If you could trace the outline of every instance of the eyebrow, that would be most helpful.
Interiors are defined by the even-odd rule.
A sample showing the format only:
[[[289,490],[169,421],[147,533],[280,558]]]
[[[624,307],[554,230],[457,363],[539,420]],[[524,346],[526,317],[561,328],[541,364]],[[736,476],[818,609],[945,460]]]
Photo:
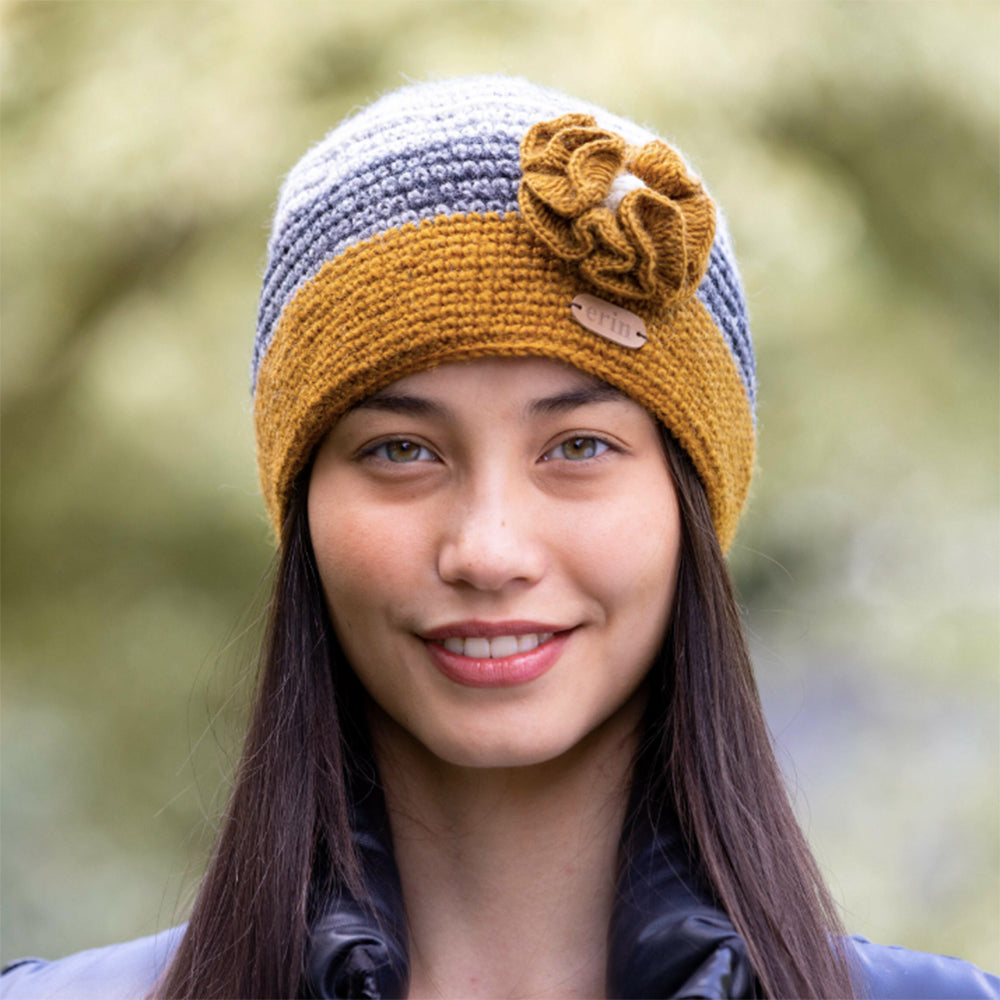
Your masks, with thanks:
[[[551,415],[566,412],[588,404],[626,399],[621,391],[597,379],[593,383],[568,390],[564,392],[532,400],[526,407],[526,415]],[[380,390],[351,407],[352,411],[367,409],[414,416],[446,418],[451,414],[451,409],[442,403],[422,396],[396,392],[388,388]]]
[[[596,380],[591,384],[572,389],[552,396],[540,398],[532,401],[527,408],[529,413],[540,415],[550,415],[565,412],[589,404],[624,399],[624,393],[604,382]]]
[[[394,392],[390,390],[380,390],[351,407],[349,412],[368,409],[408,415],[446,417],[450,410],[442,404],[424,397]]]

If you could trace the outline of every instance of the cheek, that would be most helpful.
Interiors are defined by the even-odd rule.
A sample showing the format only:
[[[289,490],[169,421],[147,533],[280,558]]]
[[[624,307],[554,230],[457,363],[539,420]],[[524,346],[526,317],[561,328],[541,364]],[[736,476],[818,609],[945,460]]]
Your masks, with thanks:
[[[608,604],[618,609],[619,613],[642,617],[653,613],[658,621],[662,618],[664,627],[675,587],[680,546],[679,512],[672,486],[659,481],[638,484],[630,496],[659,499],[655,503],[643,502],[618,503],[602,512],[590,525],[584,535],[578,535],[579,549],[578,564]]]
[[[412,586],[411,572],[414,564],[413,537],[401,527],[399,517],[377,517],[370,506],[354,506],[347,504],[314,503],[311,496],[309,511],[310,528],[315,556],[328,606],[338,632],[345,632],[361,625],[366,618],[393,606],[401,592]]]

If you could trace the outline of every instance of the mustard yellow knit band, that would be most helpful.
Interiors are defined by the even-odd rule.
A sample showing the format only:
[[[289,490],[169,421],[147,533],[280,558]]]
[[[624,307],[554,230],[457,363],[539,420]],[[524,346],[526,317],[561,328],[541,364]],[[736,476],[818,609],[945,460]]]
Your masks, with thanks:
[[[326,430],[351,406],[391,381],[442,363],[487,356],[541,356],[561,360],[602,379],[629,395],[662,421],[689,454],[705,486],[717,533],[724,550],[730,545],[749,486],[754,457],[754,424],[747,392],[729,346],[703,303],[693,295],[674,307],[618,301],[645,321],[648,340],[639,350],[621,346],[584,328],[574,319],[570,304],[576,295],[595,291],[571,264],[553,255],[517,214],[462,213],[395,228],[354,244],[321,266],[287,301],[260,365],[255,394],[255,416],[261,484],[272,523],[280,533],[294,482]]]

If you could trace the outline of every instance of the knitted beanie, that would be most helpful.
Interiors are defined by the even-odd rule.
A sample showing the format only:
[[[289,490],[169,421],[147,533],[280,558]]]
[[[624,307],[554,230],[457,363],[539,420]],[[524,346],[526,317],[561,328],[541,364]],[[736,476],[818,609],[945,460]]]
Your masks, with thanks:
[[[567,362],[623,391],[661,421],[689,454],[706,490],[719,542],[728,549],[748,490],[754,455],[754,361],[743,294],[724,220],[677,151],[639,126],[599,108],[519,79],[484,76],[409,86],[389,94],[336,127],[293,168],[281,190],[269,244],[252,367],[259,473],[271,520],[280,534],[293,484],[329,426],[352,405],[397,379],[446,362],[485,357],[543,356]]]

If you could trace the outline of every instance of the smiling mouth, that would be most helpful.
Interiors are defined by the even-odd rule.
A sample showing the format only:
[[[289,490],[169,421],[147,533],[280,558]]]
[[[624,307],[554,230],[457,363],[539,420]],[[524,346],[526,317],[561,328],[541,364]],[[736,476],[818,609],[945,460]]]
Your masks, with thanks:
[[[499,659],[531,651],[553,638],[554,632],[542,632],[513,635],[503,635],[490,638],[478,636],[462,637],[448,637],[440,641],[441,645],[451,653],[468,658],[481,659]]]
[[[552,622],[522,620],[490,621],[468,620],[438,627],[421,634],[432,662],[447,679],[463,686],[477,688],[506,688],[521,685],[540,677],[559,661],[575,627],[563,628]]]

